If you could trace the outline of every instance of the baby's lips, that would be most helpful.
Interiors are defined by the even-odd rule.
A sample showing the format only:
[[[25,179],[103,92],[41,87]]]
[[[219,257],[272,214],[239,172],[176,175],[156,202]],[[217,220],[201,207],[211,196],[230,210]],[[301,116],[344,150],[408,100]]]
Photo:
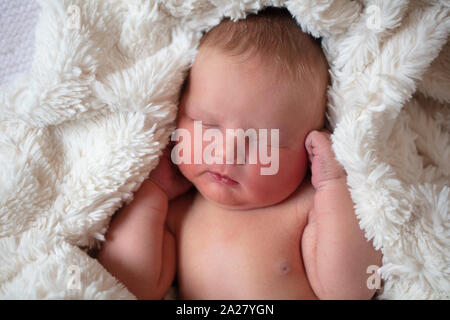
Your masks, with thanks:
[[[219,174],[219,173],[211,171],[208,171],[208,174],[214,178],[216,180],[228,185],[234,185],[238,184],[238,182],[234,180],[227,176]]]

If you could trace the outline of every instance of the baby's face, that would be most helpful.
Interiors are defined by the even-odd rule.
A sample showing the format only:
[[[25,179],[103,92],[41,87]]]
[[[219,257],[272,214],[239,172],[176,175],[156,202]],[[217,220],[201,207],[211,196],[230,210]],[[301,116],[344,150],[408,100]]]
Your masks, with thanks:
[[[307,155],[304,145],[306,135],[313,129],[317,129],[318,123],[324,124],[322,119],[318,122],[311,111],[313,104],[311,93],[313,84],[308,82],[293,84],[287,80],[283,80],[261,57],[253,56],[244,62],[214,49],[207,48],[205,52],[200,51],[191,70],[188,82],[182,97],[177,120],[177,128],[188,130],[191,138],[191,162],[179,164],[179,169],[186,178],[191,181],[202,195],[220,206],[232,209],[248,209],[272,205],[285,199],[296,189],[303,179],[307,170]],[[259,134],[260,129],[267,129],[268,143],[264,150],[270,157],[271,145],[271,129],[279,129],[279,147],[271,150],[278,153],[278,159],[272,155],[271,160],[278,161],[278,166],[274,164],[263,164],[259,155],[255,164],[249,163],[249,141],[246,140],[245,164],[237,164],[236,156],[233,164],[226,164],[226,156],[231,150],[231,143],[226,143],[226,129],[241,129],[245,131],[252,128]],[[201,121],[203,134],[207,129],[217,129],[223,136],[223,145],[219,143],[215,145],[214,156],[223,158],[223,164],[207,164],[203,156],[206,147],[213,142],[203,141],[200,146],[202,160],[200,164],[194,164],[195,142],[194,121]],[[261,175],[261,168],[279,169],[272,175]],[[258,138],[258,148],[265,147]],[[237,141],[233,140],[235,156]]]

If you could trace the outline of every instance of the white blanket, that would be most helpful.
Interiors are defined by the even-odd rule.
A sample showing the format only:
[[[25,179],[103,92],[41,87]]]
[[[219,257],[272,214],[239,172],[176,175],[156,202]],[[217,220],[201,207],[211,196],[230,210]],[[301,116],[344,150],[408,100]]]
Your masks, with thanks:
[[[347,172],[349,188],[356,207],[356,214],[365,233],[384,254],[383,264],[378,271],[384,280],[378,298],[450,299],[450,230],[449,207],[450,143],[450,46],[447,39],[450,28],[449,6],[443,1],[431,1],[269,0],[146,0],[80,1],[42,0],[35,36],[35,48],[31,70],[0,90],[0,299],[24,298],[133,299],[133,295],[85,251],[102,241],[111,217],[122,204],[131,201],[133,193],[156,165],[174,127],[180,86],[195,55],[201,33],[219,23],[222,17],[239,19],[270,5],[288,7],[304,30],[323,39],[324,50],[329,61],[332,82],[329,92],[329,119],[335,131],[332,137],[334,151]]]

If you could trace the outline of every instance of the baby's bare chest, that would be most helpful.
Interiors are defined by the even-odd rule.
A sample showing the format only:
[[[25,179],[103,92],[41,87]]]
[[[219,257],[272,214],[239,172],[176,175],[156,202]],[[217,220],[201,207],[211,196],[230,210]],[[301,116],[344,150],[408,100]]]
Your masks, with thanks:
[[[309,203],[296,200],[284,203],[280,205],[251,211],[251,213],[231,211],[217,210],[206,203],[194,202],[188,211],[184,213],[180,219],[177,230],[177,244],[179,265],[178,276],[181,285],[188,283],[197,283],[199,292],[207,292],[210,285],[215,283],[222,288],[228,288],[232,291],[236,283],[246,284],[249,289],[262,290],[257,283],[263,283],[273,289],[282,288],[281,292],[286,293],[297,291],[305,280],[301,251],[301,239],[307,220]],[[291,285],[293,290],[284,290]]]
[[[251,251],[255,252],[261,250],[267,251],[268,248],[274,249],[279,246],[279,255],[283,251],[292,246],[298,247],[304,225],[306,221],[306,211],[303,215],[295,205],[279,207],[275,206],[269,209],[254,210],[250,213],[231,211],[216,210],[206,205],[199,204],[186,213],[179,229],[179,236],[180,240],[192,244],[192,247],[197,248],[199,243],[204,244],[200,247],[205,247],[213,248],[223,253],[225,252],[244,253]]]

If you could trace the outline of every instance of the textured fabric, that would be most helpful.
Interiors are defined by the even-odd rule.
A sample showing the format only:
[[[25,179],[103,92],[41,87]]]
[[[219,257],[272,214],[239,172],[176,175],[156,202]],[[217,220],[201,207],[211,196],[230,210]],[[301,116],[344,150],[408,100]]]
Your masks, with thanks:
[[[15,1],[7,0],[0,0],[0,85],[13,80],[17,74],[27,72],[31,67],[34,48],[34,33],[40,8],[35,0],[19,0]]]
[[[131,201],[133,193],[156,165],[174,127],[179,91],[189,66],[193,62],[202,32],[219,23],[223,16],[240,19],[269,5],[286,6],[296,18],[303,30],[323,39],[323,48],[330,64],[329,119],[333,129],[333,149],[348,174],[348,183],[360,223],[366,235],[385,255],[379,272],[385,281],[378,298],[395,299],[409,298],[450,299],[450,253],[449,186],[450,164],[450,47],[447,41],[450,28],[449,8],[444,1],[345,1],[170,0],[164,1],[124,0],[105,1],[89,0],[81,1],[41,0],[41,11],[36,28],[35,48],[31,70],[0,89],[0,298],[27,298],[134,299],[133,295],[85,251],[97,246],[103,238],[112,215],[122,204]]]

